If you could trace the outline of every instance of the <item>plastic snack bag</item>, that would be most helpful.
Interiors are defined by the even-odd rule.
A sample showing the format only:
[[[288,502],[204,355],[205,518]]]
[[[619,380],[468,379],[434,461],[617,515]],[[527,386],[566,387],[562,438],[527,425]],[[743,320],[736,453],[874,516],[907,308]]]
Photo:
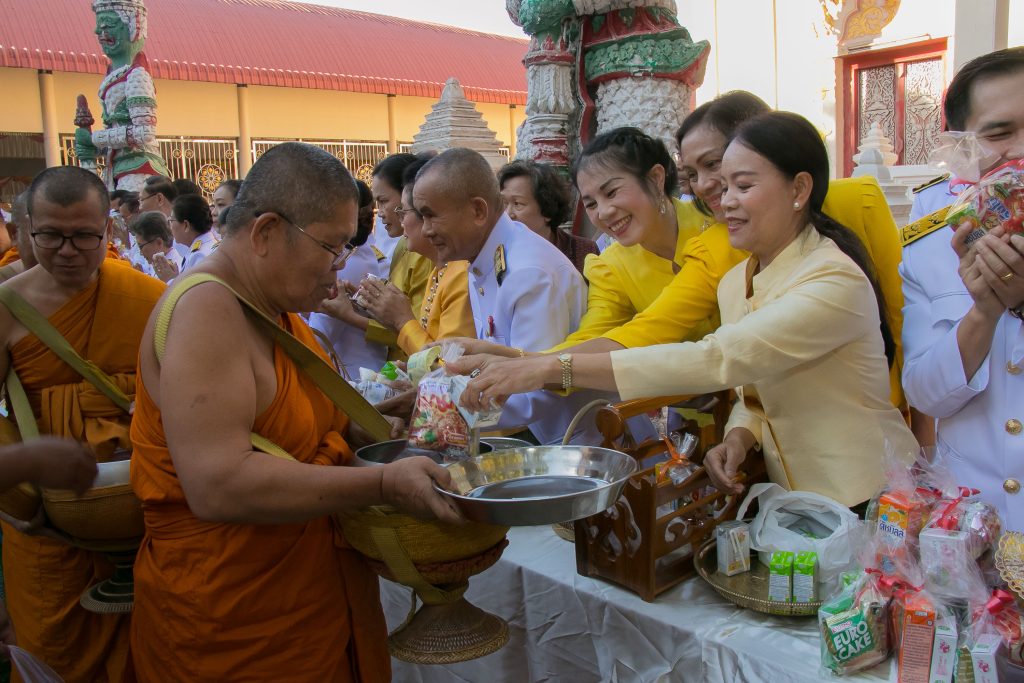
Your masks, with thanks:
[[[994,228],[1001,225],[1009,233],[1024,233],[1024,160],[1018,160],[1001,165],[983,177],[975,184],[963,191],[947,213],[946,222],[955,228],[965,222],[969,222],[973,229],[966,240],[967,245],[972,243]]]
[[[866,520],[877,539],[877,557],[865,563],[870,566],[876,566],[886,573],[893,573],[896,566],[901,565],[917,555],[919,533],[926,523],[932,505],[941,494],[928,484],[926,474],[928,465],[919,459],[911,466],[887,447],[887,451],[883,464],[886,477],[886,487],[869,502],[866,514]],[[918,482],[919,477],[925,481]]]
[[[477,414],[459,407],[459,400],[469,381],[468,377],[448,374],[444,367],[446,363],[456,360],[464,354],[463,346],[454,344],[442,344],[440,357],[441,367],[429,372],[419,380],[418,393],[409,428],[408,442],[411,447],[439,452],[447,460],[457,460],[470,456],[472,431],[495,426],[500,416],[500,408]]]
[[[818,617],[821,640],[821,665],[824,673],[843,676],[872,667],[889,657],[889,599],[879,585],[880,575],[864,572],[859,575],[823,604],[819,611]]]

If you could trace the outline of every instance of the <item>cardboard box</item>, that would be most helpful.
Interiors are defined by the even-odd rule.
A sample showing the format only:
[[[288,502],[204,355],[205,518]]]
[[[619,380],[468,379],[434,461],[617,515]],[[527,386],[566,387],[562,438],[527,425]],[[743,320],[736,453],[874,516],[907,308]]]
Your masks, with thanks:
[[[718,565],[718,572],[727,576],[733,576],[750,570],[750,544],[749,525],[741,521],[722,522],[716,529],[716,541]]]
[[[951,683],[956,663],[957,639],[958,635],[955,620],[947,615],[937,619],[931,659],[929,683]]]
[[[999,683],[997,664],[997,659],[1003,644],[1000,636],[990,633],[979,636],[971,650],[971,654],[975,683]]]
[[[818,572],[817,553],[809,551],[805,551],[795,554],[793,569],[793,601],[798,603],[813,602],[818,601],[817,578]]]
[[[906,596],[901,616],[903,621],[899,626],[900,639],[898,643],[898,683],[929,683],[929,676],[936,626],[936,613],[930,601],[917,594]]]
[[[788,551],[774,551],[769,566],[769,599],[778,602],[792,602],[793,594],[792,590],[794,554]]]

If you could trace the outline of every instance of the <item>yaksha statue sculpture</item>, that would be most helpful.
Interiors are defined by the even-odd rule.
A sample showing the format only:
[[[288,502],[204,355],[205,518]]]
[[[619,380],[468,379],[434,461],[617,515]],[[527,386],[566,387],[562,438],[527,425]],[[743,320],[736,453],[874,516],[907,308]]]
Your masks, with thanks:
[[[142,0],[94,0],[92,5],[96,18],[95,32],[101,47],[112,63],[99,89],[104,129],[91,131],[92,116],[80,95],[76,119],[75,152],[83,166],[102,154],[105,158],[105,181],[110,189],[125,189],[138,192],[149,175],[170,175],[160,154],[156,136],[156,109],[155,90],[143,49],[147,33],[146,9]]]
[[[532,37],[525,59],[528,83],[527,118],[518,132],[518,157],[567,165],[584,143],[597,134],[623,125],[635,126],[665,141],[672,150],[674,132],[691,108],[693,91],[703,82],[710,46],[707,41],[693,42],[688,31],[678,23],[675,0],[505,0],[510,17]]]

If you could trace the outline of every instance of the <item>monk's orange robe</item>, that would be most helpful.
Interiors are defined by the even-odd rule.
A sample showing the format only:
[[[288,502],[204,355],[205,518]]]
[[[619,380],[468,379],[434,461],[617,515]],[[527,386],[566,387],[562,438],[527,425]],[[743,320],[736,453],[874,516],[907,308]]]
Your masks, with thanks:
[[[47,663],[69,683],[120,682],[127,662],[128,615],[100,615],[85,611],[78,603],[83,590],[108,576],[111,568],[100,554],[84,551],[44,537],[23,535],[5,524],[3,528],[3,560],[8,608],[21,646]],[[48,318],[83,358],[91,360],[114,379],[128,396],[135,393],[135,371],[140,342],[149,314],[165,288],[161,282],[118,264],[104,262],[96,279]],[[129,448],[129,417],[58,357],[32,334],[11,347],[11,360],[25,388],[41,433],[68,437],[89,443],[100,461],[109,460],[115,448]]]
[[[135,448],[131,468],[131,484],[144,506],[146,533],[135,564],[135,597],[131,641],[132,663],[139,683],[160,683],[171,681],[328,683],[390,681],[390,661],[386,644],[387,633],[379,598],[378,581],[363,559],[346,545],[329,517],[303,523],[270,525],[216,523],[199,520],[189,508],[168,449],[160,412],[139,380],[136,410],[131,433]],[[352,455],[341,435],[349,421],[294,364],[277,345],[273,354],[278,389],[272,403],[255,421],[252,430],[277,444],[301,462],[330,466],[342,465]],[[309,347],[323,354],[309,329],[296,315],[285,316],[283,325]]]

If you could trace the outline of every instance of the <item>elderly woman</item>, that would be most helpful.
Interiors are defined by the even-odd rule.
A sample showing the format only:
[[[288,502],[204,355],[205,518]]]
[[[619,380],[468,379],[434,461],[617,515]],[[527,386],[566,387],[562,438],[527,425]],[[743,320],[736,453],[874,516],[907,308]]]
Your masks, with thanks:
[[[516,160],[504,166],[498,173],[500,191],[507,208],[506,212],[511,219],[519,222],[551,242],[583,273],[585,257],[590,254],[598,254],[598,248],[594,241],[560,229],[560,225],[571,218],[571,199],[569,189],[561,175],[551,165],[525,160]]]
[[[742,489],[733,479],[751,447],[762,448],[771,480],[787,488],[817,492],[851,506],[865,502],[883,483],[881,456],[889,445],[899,456],[917,451],[916,440],[889,398],[888,367],[896,351],[893,335],[885,315],[885,302],[866,251],[857,236],[823,211],[828,184],[829,159],[815,127],[798,115],[782,112],[762,114],[742,124],[721,159],[722,190],[719,201],[731,246],[751,254],[723,277],[718,292],[723,326],[700,341],[602,353],[582,353],[509,360],[492,357],[470,357],[449,366],[458,373],[482,370],[463,394],[463,405],[474,410],[514,393],[552,386],[563,388],[582,387],[618,391],[625,399],[663,395],[706,392],[738,387],[739,399],[730,416],[724,442],[707,453],[705,465],[717,487],[737,494]]]

